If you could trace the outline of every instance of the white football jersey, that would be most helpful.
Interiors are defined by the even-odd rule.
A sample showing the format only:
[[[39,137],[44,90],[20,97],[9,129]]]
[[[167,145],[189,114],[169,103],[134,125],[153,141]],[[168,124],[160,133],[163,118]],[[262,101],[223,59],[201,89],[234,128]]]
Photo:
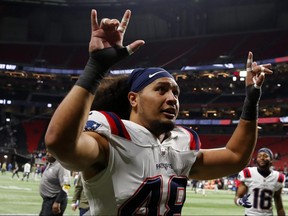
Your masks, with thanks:
[[[245,215],[262,216],[267,216],[273,215],[272,206],[273,208],[273,201],[274,193],[280,189],[284,187],[285,181],[285,175],[277,171],[273,170],[271,172],[267,177],[263,177],[257,170],[257,167],[247,167],[240,172],[238,177],[240,181],[244,183],[248,188],[247,194],[250,194],[249,199],[250,203],[252,204],[252,208],[245,208]]]
[[[108,167],[100,173],[92,178],[83,182],[84,190],[89,202],[91,215],[176,215],[180,215],[186,196],[186,188],[189,172],[196,159],[197,154],[201,144],[198,136],[195,131],[187,129],[181,127],[177,127],[171,132],[171,136],[162,142],[162,143],[145,128],[135,123],[125,120],[120,120],[115,113],[92,111],[89,116],[85,130],[94,131],[107,137],[109,141],[110,151]]]

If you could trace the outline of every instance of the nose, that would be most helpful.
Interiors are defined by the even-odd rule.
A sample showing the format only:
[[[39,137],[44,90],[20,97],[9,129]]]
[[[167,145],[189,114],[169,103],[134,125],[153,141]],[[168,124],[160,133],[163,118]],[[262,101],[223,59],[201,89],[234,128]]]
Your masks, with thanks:
[[[167,91],[167,96],[168,94],[167,99],[167,103],[170,105],[176,105],[178,102],[178,97],[176,96],[175,95],[171,89],[168,93]]]

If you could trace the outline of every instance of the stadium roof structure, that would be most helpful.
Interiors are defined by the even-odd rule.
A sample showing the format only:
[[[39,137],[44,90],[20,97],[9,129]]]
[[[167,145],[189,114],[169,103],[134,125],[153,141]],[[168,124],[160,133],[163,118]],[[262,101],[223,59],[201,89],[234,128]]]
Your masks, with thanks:
[[[68,6],[91,6],[96,4],[97,5],[109,6],[114,5],[119,5],[124,3],[127,4],[136,4],[137,2],[138,1],[128,0],[3,0],[3,2],[14,2],[21,3],[38,4],[49,5]]]

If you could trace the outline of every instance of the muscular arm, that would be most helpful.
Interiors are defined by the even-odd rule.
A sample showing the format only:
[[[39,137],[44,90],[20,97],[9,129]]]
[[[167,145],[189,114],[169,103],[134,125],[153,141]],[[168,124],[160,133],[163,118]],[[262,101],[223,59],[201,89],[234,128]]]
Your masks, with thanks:
[[[255,147],[257,135],[257,121],[248,121],[240,119],[239,123],[234,132],[232,136],[228,142],[225,148],[211,149],[204,149],[200,150],[195,163],[192,167],[190,174],[190,177],[194,179],[212,179],[233,174],[237,173],[241,170],[248,164],[250,160]],[[207,171],[203,172],[203,169]]]
[[[131,54],[145,43],[141,40],[137,40],[133,42],[126,47],[122,46],[124,36],[131,14],[131,10],[126,10],[121,22],[116,19],[112,19],[104,18],[99,25],[98,23],[96,10],[91,10],[91,37],[89,45],[90,58],[83,72],[75,85],[61,103],[52,117],[45,136],[45,144],[49,150],[66,169],[81,171],[87,171],[90,175],[92,170],[102,169],[105,166],[108,153],[108,142],[106,138],[96,133],[87,132],[83,132],[84,127],[94,99],[95,90],[108,69],[117,62]]]
[[[274,73],[269,68],[271,64],[259,65],[253,61],[253,56],[252,52],[249,52],[247,60],[246,71],[247,71],[246,82],[246,97],[244,103],[240,120],[234,132],[225,147],[226,148],[200,150],[195,163],[191,169],[190,177],[194,179],[212,179],[234,174],[241,170],[249,163],[256,144],[258,133],[257,127],[258,109],[258,104],[261,94],[261,87],[264,81],[266,72],[268,74]]]
[[[241,182],[238,187],[237,191],[234,198],[234,202],[237,206],[238,205],[237,203],[237,199],[240,198],[242,198],[248,191],[248,189],[246,185],[242,182]]]
[[[105,144],[105,139],[101,138],[101,136],[95,134],[94,137],[87,133],[83,133],[83,129],[89,114],[90,108],[94,98],[94,95],[90,93],[86,90],[78,86],[74,86],[58,107],[51,120],[45,136],[45,143],[49,149],[55,156],[67,169],[74,170],[81,170],[86,169],[96,162],[100,151],[99,143],[100,145]],[[99,138],[99,141],[98,140],[94,138]]]
[[[285,210],[283,204],[281,193],[282,193],[282,187],[281,189],[275,192],[274,194],[274,198],[275,206],[277,211],[277,215],[280,216],[284,216],[286,215]]]

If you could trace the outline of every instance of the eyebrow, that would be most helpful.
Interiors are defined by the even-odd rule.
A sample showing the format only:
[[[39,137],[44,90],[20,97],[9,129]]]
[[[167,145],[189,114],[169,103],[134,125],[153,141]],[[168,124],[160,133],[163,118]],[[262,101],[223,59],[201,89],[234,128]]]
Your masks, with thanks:
[[[168,85],[172,88],[177,88],[177,89],[180,93],[180,88],[178,84],[177,83],[174,85],[175,84],[169,81],[160,81],[156,83],[156,87],[158,85]]]

